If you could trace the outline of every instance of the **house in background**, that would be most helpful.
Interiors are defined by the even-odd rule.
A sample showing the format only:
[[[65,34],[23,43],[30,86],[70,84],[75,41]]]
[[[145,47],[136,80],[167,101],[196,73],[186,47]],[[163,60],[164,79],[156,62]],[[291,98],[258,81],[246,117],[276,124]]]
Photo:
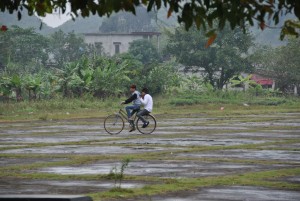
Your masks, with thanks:
[[[84,42],[90,45],[94,45],[96,47],[102,47],[104,51],[104,53],[110,56],[112,56],[119,53],[124,53],[128,51],[131,42],[138,40],[144,39],[151,40],[154,36],[155,40],[156,38],[158,50],[159,48],[159,36],[162,34],[158,32],[134,32],[130,33],[88,33],[84,34]]]
[[[275,87],[275,81],[273,79],[264,77],[257,74],[252,74],[251,80],[255,81],[256,83],[261,85],[264,89],[273,89],[274,91]]]

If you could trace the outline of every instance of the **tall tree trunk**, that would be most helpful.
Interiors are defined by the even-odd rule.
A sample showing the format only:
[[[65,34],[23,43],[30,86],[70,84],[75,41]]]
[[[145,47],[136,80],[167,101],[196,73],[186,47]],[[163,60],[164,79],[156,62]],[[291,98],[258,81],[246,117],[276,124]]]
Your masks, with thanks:
[[[18,102],[23,100],[21,92],[22,92],[21,89],[22,88],[17,88],[16,91],[16,98]]]
[[[222,66],[221,71],[220,79],[219,79],[217,84],[218,84],[217,88],[218,86],[218,89],[222,90],[224,85],[224,75],[225,77],[224,73],[224,69]]]
[[[31,100],[31,91],[32,90],[28,89],[28,93],[29,97],[28,96],[30,102]]]

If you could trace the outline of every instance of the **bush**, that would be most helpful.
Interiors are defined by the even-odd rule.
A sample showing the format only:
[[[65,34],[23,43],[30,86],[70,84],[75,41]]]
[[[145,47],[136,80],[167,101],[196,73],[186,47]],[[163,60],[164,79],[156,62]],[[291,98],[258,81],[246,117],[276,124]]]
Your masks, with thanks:
[[[251,104],[260,105],[275,106],[284,104],[288,103],[292,103],[293,101],[282,98],[263,98],[265,99],[260,98],[259,99],[251,101]]]
[[[170,104],[178,106],[188,105],[201,104],[211,103],[214,104],[242,104],[246,103],[254,105],[260,105],[273,106],[285,104],[291,104],[295,102],[294,99],[282,97],[255,96],[249,92],[249,93],[234,91],[208,91],[208,92],[200,94],[196,94],[182,93],[178,95],[170,100]]]

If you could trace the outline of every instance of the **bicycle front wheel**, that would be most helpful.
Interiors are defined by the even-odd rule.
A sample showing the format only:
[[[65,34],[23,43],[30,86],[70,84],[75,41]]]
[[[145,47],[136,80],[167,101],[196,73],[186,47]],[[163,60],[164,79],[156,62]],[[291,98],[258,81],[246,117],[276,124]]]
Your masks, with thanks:
[[[143,124],[144,124],[142,120],[140,119],[137,120],[136,125],[137,128],[140,133],[145,134],[150,134],[154,132],[156,128],[156,124],[157,125],[155,117],[150,114],[146,115],[144,115],[143,118],[147,121],[145,122],[149,122],[148,126],[145,128],[143,128]]]
[[[124,128],[124,121],[122,117],[118,114],[112,114],[114,115],[109,115],[104,121],[104,127],[107,133],[111,134],[112,135],[119,134]]]

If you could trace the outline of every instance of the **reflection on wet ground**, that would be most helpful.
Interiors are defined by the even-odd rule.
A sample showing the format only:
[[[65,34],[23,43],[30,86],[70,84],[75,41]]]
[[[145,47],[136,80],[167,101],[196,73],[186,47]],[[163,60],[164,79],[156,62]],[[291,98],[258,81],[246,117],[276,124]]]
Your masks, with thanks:
[[[131,161],[125,171],[125,175],[153,177],[159,180],[163,178],[200,178],[215,176],[231,175],[300,166],[300,114],[296,113],[270,115],[249,115],[241,117],[222,117],[206,118],[202,115],[197,116],[174,118],[158,118],[158,127],[155,133],[151,135],[142,135],[137,132],[131,133],[127,132],[128,124],[122,133],[114,136],[106,133],[103,127],[102,119],[75,120],[63,121],[47,121],[8,123],[0,123],[0,168],[18,167],[24,165],[37,167],[18,170],[23,174],[43,174],[69,176],[108,175],[114,167],[120,167],[122,158],[129,156],[141,156]],[[114,181],[105,179],[87,180],[66,179],[62,181],[53,179],[19,179],[12,176],[6,177],[0,178],[0,194],[8,194],[12,193],[21,194],[84,194],[105,191],[114,187]],[[150,200],[172,201],[215,200],[283,200],[299,200],[300,192],[249,186],[233,186],[223,187],[217,186],[184,193],[180,196],[176,195],[152,196]],[[127,180],[122,183],[122,188],[141,188],[150,182],[144,181]],[[106,158],[101,160],[72,164],[72,157],[92,157],[95,156],[102,156]],[[300,183],[299,176],[281,178],[281,181],[296,184]],[[270,161],[273,163],[254,163],[258,161]],[[145,158],[152,154],[152,159]],[[247,159],[253,161],[247,163]]]
[[[211,188],[199,190],[198,192],[193,192],[193,195],[169,197],[168,198],[156,197],[151,199],[154,201],[199,201],[203,200],[208,201],[266,201],[295,201],[299,200],[300,196],[300,192],[291,191],[287,191],[275,189],[270,189],[257,187],[245,186],[231,186],[233,187],[217,188]]]

